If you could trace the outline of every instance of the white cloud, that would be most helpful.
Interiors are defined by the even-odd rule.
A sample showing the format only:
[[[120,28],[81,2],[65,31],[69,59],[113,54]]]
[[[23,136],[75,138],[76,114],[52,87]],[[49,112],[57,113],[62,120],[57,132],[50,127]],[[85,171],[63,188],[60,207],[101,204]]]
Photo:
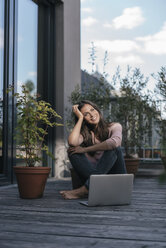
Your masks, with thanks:
[[[104,27],[110,28],[121,29],[121,28],[128,29],[132,29],[136,27],[142,25],[145,20],[145,19],[142,14],[142,11],[140,7],[133,7],[131,8],[125,8],[123,11],[122,15],[117,17],[114,19],[113,20],[111,24],[107,23],[104,24]]]
[[[97,40],[95,41],[94,42],[95,46],[100,48],[106,51],[106,50],[112,53],[120,53],[125,52],[136,51],[140,49],[140,48],[135,41],[129,40],[116,40],[110,41],[112,40]]]
[[[97,23],[98,22],[97,19],[94,18],[89,16],[90,17],[86,17],[88,18],[82,20],[82,25],[88,27],[89,27]]]
[[[135,40],[141,44],[142,41],[142,52],[147,53],[158,55],[166,54],[166,21],[160,31],[153,35],[146,36],[142,37],[137,37]]]
[[[106,23],[102,25],[106,28],[112,28],[113,26],[113,25],[107,22]]]
[[[81,3],[90,2],[94,1],[92,0],[81,0]]]
[[[129,65],[133,64],[132,65],[138,64],[142,64],[145,62],[140,58],[141,57],[136,55],[130,54],[129,55],[121,56],[117,56],[115,59],[115,61],[119,64],[131,64]]]
[[[29,73],[28,71],[28,76],[35,77],[37,76],[37,72],[35,71],[30,71]]]
[[[92,13],[93,11],[93,9],[91,8],[82,8],[81,11],[87,13]]]
[[[0,28],[0,49],[3,48],[4,44],[4,42],[3,38],[4,32],[2,28]]]

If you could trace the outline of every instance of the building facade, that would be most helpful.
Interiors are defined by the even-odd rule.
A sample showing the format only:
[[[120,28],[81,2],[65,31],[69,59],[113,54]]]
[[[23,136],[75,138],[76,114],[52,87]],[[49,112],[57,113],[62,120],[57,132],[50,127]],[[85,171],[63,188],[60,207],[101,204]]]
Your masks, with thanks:
[[[50,149],[56,157],[55,161],[47,158],[49,166],[52,168],[51,176],[56,177],[63,177],[63,167],[65,143],[65,109],[68,104],[68,97],[77,84],[81,83],[80,68],[80,0],[1,0],[0,3],[0,180],[4,178],[12,183],[14,179],[13,171],[13,167],[18,162],[16,158],[17,146],[14,137],[14,131],[17,124],[16,115],[16,102],[12,97],[11,93],[7,94],[6,90],[11,84],[16,92],[20,92],[20,86],[29,80],[33,82],[35,87],[35,91],[39,93],[43,99],[51,103],[55,109],[63,118],[64,126],[55,128],[48,136],[48,144]]]

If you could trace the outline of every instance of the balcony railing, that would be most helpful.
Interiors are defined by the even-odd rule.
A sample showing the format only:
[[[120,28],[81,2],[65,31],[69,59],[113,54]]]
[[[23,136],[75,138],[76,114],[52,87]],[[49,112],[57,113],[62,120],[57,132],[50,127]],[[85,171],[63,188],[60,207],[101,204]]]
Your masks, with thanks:
[[[163,149],[159,148],[146,147],[145,149],[145,147],[141,148],[138,152],[138,150],[137,148],[135,148],[133,153],[133,148],[128,149],[132,151],[131,154],[136,154],[137,157],[138,155],[139,153],[139,158],[142,160],[147,161],[145,160],[149,161],[147,160],[155,161],[159,161],[160,163],[161,159],[161,152],[163,152]],[[166,151],[165,149],[165,153],[166,155]],[[124,148],[123,149],[124,151]]]

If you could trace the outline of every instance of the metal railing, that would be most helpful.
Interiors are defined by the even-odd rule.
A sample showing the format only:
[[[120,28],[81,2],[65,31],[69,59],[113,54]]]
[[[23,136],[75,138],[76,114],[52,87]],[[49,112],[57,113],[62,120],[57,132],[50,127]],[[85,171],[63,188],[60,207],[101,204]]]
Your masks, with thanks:
[[[149,160],[159,162],[161,161],[161,152],[163,152],[163,149],[159,148],[147,147],[142,147],[142,148],[138,150],[139,149],[135,147],[133,150],[133,148],[128,149],[131,150],[131,154],[134,154],[137,158],[137,156],[142,160],[147,161]],[[166,155],[166,151],[165,149],[165,153]],[[123,150],[124,152],[124,147]],[[134,150],[134,153],[133,151]]]

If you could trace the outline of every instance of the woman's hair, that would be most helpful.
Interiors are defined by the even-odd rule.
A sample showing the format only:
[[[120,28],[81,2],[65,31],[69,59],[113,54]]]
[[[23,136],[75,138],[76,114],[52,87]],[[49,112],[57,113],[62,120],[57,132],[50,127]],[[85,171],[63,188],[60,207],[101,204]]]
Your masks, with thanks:
[[[100,118],[99,122],[97,126],[97,127],[93,125],[88,123],[86,120],[83,120],[83,121],[81,129],[81,133],[83,137],[84,141],[83,142],[83,146],[89,146],[93,145],[92,138],[91,130],[92,131],[93,131],[96,138],[102,142],[108,138],[108,125],[109,125],[104,119],[102,115],[100,110],[97,105],[92,102],[88,100],[83,100],[79,103],[78,104],[78,108],[81,112],[82,107],[86,104],[87,104],[91,105],[94,109],[98,111]],[[77,122],[78,120],[79,119],[75,116],[76,117],[75,121]]]

